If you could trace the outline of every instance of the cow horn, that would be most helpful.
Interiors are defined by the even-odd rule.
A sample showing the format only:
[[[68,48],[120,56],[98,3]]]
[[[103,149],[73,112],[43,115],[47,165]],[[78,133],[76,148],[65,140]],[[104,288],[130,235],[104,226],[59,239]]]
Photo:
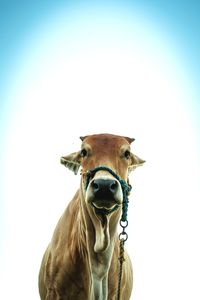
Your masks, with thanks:
[[[134,138],[124,137],[129,143],[130,144],[136,140]]]
[[[83,140],[88,136],[80,136],[81,141],[85,141]]]

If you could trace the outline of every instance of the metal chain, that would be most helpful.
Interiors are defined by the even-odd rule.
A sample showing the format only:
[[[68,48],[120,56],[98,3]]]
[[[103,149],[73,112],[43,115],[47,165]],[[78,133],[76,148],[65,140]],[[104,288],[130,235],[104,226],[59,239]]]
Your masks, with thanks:
[[[122,231],[119,235],[120,247],[120,251],[118,261],[119,259],[119,272],[118,283],[117,300],[120,300],[121,294],[121,286],[122,278],[123,268],[123,264],[125,260],[124,255],[124,245],[128,238],[128,235],[125,230],[128,225],[128,221],[126,220],[124,225],[122,220],[120,220],[120,226],[122,227]]]
[[[120,226],[122,227],[122,231],[119,235],[119,240],[121,240],[119,241],[124,240],[124,242],[126,242],[128,238],[128,235],[126,231],[125,231],[128,225],[128,221],[126,220],[127,221],[122,221],[122,218],[120,221]]]

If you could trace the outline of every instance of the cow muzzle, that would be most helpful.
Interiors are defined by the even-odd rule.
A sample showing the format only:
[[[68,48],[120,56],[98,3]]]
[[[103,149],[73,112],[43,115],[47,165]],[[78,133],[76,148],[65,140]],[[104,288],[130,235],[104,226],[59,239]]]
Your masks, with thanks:
[[[92,179],[88,187],[88,202],[94,207],[97,214],[108,214],[118,209],[122,202],[122,193],[120,183],[115,179],[103,177],[100,177]]]
[[[91,174],[94,176],[90,176],[89,181],[87,185],[86,199],[87,203],[91,205],[95,210],[95,213],[99,215],[108,215],[115,211],[122,205],[123,197],[122,189],[119,181],[114,177],[106,170],[102,170],[95,172],[95,174]]]
[[[86,191],[86,202],[92,204],[96,209],[95,213],[103,215],[108,215],[119,208],[122,204],[122,213],[121,220],[126,222],[127,218],[128,200],[128,196],[131,190],[131,185],[123,179],[110,168],[106,166],[98,166],[93,169],[86,171],[82,171],[82,175],[84,175],[86,179],[82,182]]]

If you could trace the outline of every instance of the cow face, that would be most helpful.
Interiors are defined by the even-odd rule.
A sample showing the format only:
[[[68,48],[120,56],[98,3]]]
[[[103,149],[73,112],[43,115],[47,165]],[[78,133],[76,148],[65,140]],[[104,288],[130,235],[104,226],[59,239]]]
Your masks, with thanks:
[[[81,150],[66,156],[61,157],[61,163],[71,170],[76,174],[77,174],[81,165],[83,172],[90,170],[100,165],[108,166],[116,172],[122,179],[127,180],[129,172],[133,170],[137,167],[142,165],[145,161],[141,159],[130,151],[130,144],[135,140],[130,138],[108,134],[99,134],[81,137],[82,143]]]
[[[107,228],[111,216],[115,216],[117,221],[120,214],[123,198],[122,188],[120,182],[108,170],[102,170],[95,172],[92,176],[88,178],[88,171],[100,166],[105,166],[112,170],[123,180],[128,181],[128,173],[137,167],[142,165],[144,161],[132,153],[131,154],[130,145],[133,139],[125,137],[107,134],[99,134],[97,135],[92,135],[84,137],[81,137],[82,143],[81,149],[80,151],[61,158],[61,163],[72,170],[76,175],[80,166],[82,167],[82,188],[81,188],[84,200],[84,204],[96,228],[96,233],[102,230],[102,227]],[[108,245],[108,241],[105,243],[106,235],[108,237],[104,231],[104,234],[95,234],[101,238],[96,243],[96,252],[103,251]],[[104,238],[104,242],[102,242],[102,235]],[[98,224],[100,220],[100,226]],[[86,182],[88,183],[86,187]]]
[[[81,149],[80,151],[61,158],[61,163],[72,170],[76,175],[81,165],[82,169],[83,186],[86,186],[86,181],[87,171],[99,166],[106,166],[113,170],[116,174],[126,181],[127,181],[129,172],[137,167],[142,165],[144,161],[132,153],[131,154],[130,145],[134,139],[110,134],[99,134],[97,135],[93,135],[81,137],[82,143]],[[97,212],[103,209],[110,211],[113,210],[116,205],[120,205],[122,201],[122,190],[119,181],[106,170],[96,172],[90,180],[87,191],[83,191],[87,199],[87,202],[94,206]]]

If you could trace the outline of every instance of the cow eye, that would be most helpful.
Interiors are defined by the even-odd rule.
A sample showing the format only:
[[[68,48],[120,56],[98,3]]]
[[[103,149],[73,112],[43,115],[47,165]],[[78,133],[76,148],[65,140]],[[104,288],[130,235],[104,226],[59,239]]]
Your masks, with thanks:
[[[131,154],[129,150],[126,150],[124,154],[125,158],[128,159],[130,158]]]
[[[82,149],[81,152],[81,157],[86,157],[87,155],[87,150],[86,149]]]

